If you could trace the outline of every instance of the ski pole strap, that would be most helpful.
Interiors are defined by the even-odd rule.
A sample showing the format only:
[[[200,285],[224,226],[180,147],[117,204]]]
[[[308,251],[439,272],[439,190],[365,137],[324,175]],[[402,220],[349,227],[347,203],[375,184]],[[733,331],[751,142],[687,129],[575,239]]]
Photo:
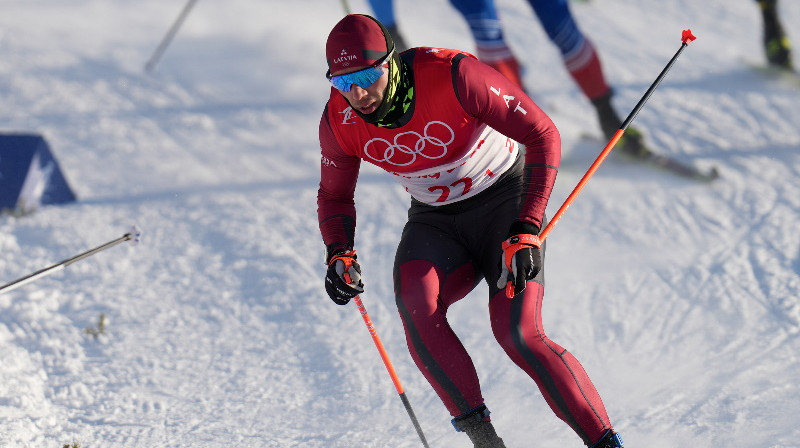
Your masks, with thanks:
[[[502,244],[504,266],[508,273],[513,275],[513,260],[517,251],[526,248],[540,248],[541,242],[539,236],[532,234],[518,234],[506,239]],[[514,281],[508,280],[505,289],[506,296],[510,299],[515,296]]]
[[[353,263],[356,258],[356,250],[351,250],[338,253],[334,254],[329,261],[329,265],[333,265],[336,261],[340,260],[344,263],[344,267],[343,278],[347,284],[352,283],[352,279],[349,273],[350,267],[351,269]]]
[[[484,403],[480,405],[452,419],[451,422],[457,432],[464,432],[464,427],[468,427],[472,424],[489,418],[490,412]]]
[[[524,248],[538,248],[542,245],[540,239],[537,235],[529,234],[518,234],[520,235],[515,235],[502,242],[502,249],[504,253],[504,262],[507,269],[511,272],[512,270],[512,260],[516,252]]]

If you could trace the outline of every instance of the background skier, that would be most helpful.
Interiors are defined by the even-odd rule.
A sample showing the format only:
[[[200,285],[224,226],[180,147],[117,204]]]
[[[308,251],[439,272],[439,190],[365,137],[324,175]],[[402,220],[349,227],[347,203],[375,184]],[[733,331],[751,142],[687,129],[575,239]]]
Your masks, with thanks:
[[[605,76],[599,55],[594,46],[578,26],[569,6],[569,0],[527,0],[552,43],[559,49],[566,70],[584,95],[594,107],[604,136],[609,140],[623,122],[612,105],[613,91]],[[521,65],[505,39],[501,23],[494,0],[450,0],[451,5],[460,13],[467,23],[475,43],[477,57],[523,88]],[[651,151],[645,146],[643,133],[635,128],[630,128],[618,148],[623,153],[632,156],[644,156]],[[395,17],[392,0],[370,0],[370,5],[377,17],[383,23],[385,15],[393,25],[390,30],[394,36],[399,36],[399,30]]]

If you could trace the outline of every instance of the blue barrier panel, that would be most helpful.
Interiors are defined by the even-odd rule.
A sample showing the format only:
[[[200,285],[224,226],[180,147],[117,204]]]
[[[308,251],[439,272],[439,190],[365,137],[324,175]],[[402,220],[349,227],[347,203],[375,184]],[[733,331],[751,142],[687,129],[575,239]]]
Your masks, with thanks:
[[[28,134],[0,134],[0,210],[23,214],[31,212],[43,205],[72,202],[76,199],[46,141],[40,135]]]

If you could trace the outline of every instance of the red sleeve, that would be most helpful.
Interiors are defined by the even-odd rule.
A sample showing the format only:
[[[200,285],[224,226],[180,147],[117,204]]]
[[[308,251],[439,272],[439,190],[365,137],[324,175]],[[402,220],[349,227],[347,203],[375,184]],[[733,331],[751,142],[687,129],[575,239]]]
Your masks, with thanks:
[[[328,121],[327,108],[323,113],[319,128],[319,137],[321,149],[321,179],[318,192],[318,217],[321,234],[329,253],[337,248],[346,247],[352,248],[354,243],[356,216],[354,197],[361,159],[356,156],[347,154],[340,146]]]
[[[551,119],[515,84],[487,65],[471,57],[464,57],[459,60],[455,79],[456,93],[463,107],[468,113],[484,122],[504,135],[524,145],[525,149],[524,188],[524,204],[517,219],[535,224],[541,229],[546,206],[554,184],[561,155],[561,145],[560,134]]]

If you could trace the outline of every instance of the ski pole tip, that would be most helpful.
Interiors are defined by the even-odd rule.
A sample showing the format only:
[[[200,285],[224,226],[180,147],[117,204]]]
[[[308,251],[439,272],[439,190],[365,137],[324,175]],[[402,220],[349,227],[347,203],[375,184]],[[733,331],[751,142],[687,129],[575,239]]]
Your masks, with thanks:
[[[696,40],[696,36],[693,35],[691,29],[686,29],[688,30],[683,30],[682,35],[682,42],[688,45],[690,43],[695,40]]]
[[[138,245],[141,240],[141,235],[142,233],[140,229],[135,225],[133,225],[127,234],[129,237],[128,239],[131,245]]]

